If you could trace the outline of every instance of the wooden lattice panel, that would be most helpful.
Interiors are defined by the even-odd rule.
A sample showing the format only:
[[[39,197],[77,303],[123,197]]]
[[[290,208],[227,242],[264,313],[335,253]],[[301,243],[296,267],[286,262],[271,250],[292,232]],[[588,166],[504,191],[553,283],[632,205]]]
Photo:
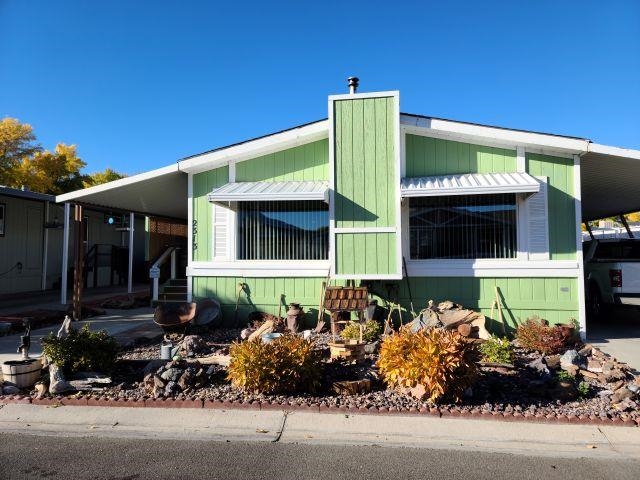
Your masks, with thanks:
[[[325,310],[336,312],[339,311],[364,311],[368,304],[368,291],[366,287],[327,287],[325,292],[324,303]]]

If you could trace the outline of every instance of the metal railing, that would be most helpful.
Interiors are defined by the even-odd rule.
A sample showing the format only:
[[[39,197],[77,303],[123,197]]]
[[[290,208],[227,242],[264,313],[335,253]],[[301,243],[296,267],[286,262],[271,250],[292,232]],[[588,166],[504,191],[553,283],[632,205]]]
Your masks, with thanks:
[[[177,253],[180,249],[180,247],[174,246],[168,246],[157,258],[150,267],[149,272],[149,277],[152,281],[152,300],[157,302],[159,293],[159,286],[161,271],[161,267],[170,259],[170,278],[175,280],[177,271]]]

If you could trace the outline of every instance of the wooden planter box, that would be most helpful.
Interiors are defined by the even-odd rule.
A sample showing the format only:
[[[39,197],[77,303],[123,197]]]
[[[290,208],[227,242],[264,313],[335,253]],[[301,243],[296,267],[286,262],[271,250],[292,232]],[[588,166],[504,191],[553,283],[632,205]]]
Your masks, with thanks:
[[[332,342],[328,343],[330,350],[330,355],[332,359],[342,358],[342,359],[358,361],[364,359],[365,355],[365,347],[366,343],[355,340],[344,340],[346,341]]]

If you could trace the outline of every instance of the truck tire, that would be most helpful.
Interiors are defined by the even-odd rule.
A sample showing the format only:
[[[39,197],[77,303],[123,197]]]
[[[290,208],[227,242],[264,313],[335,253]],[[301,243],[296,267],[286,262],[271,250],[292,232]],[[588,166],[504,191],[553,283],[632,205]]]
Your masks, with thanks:
[[[600,319],[603,315],[606,309],[599,288],[596,283],[589,286],[587,310],[590,316],[595,319]]]

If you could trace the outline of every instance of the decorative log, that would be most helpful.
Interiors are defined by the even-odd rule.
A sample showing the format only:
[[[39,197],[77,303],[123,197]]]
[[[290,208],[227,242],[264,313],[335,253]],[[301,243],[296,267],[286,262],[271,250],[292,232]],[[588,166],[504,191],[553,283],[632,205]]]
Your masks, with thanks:
[[[206,357],[194,358],[187,359],[187,363],[198,363],[202,365],[212,365],[229,366],[230,362],[230,356],[221,354],[213,354]]]
[[[274,320],[268,320],[262,324],[259,328],[248,337],[248,340],[251,341],[255,340],[256,338],[260,339],[263,334],[272,333],[274,329]]]

